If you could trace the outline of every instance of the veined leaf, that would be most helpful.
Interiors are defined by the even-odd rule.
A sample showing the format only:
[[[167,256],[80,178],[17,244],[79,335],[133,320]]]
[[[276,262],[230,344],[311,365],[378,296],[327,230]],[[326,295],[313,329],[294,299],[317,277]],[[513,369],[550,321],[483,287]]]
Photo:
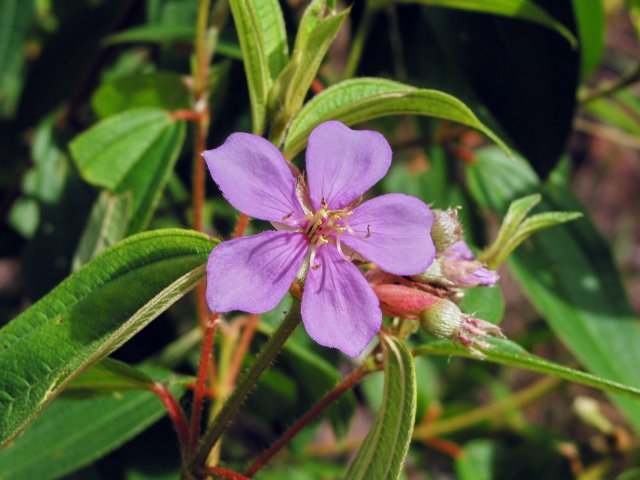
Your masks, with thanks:
[[[43,298],[0,330],[0,370],[4,371],[0,379],[0,444],[4,444],[22,430],[61,390],[74,377],[118,348],[190,290],[204,277],[204,267],[208,255],[215,244],[204,235],[186,230],[170,229],[154,231],[133,236],[104,252],[60,284]]]
[[[108,44],[131,43],[138,43],[142,42],[164,44],[177,42],[192,43],[196,35],[196,30],[194,26],[190,25],[184,25],[163,23],[161,24],[147,25],[131,28],[122,32],[107,37],[106,41]],[[239,45],[219,39],[216,44],[216,52],[227,57],[242,60],[242,54]]]
[[[126,363],[108,357],[90,367],[72,380],[66,385],[64,390],[63,395],[91,395],[106,394],[131,390],[150,390],[153,386],[154,380],[142,371],[131,366]]]
[[[153,107],[169,111],[189,108],[190,100],[190,95],[183,77],[177,74],[165,72],[157,72],[150,74],[126,76],[103,84],[96,90],[91,99],[92,106],[98,117],[103,118],[129,110],[141,107]]]
[[[269,115],[275,125],[275,131],[277,135],[283,134],[289,122],[299,111],[303,104],[304,100],[326,54],[350,10],[346,9],[338,13],[328,8],[326,0],[316,0],[305,11],[297,37],[291,61],[278,78],[272,88],[269,98]],[[280,143],[280,139],[276,139],[276,144]]]
[[[128,191],[119,195],[114,195],[105,190],[101,192],[94,205],[87,224],[82,234],[78,248],[72,262],[72,269],[75,271],[102,251],[122,240],[125,236],[129,225],[131,205],[131,195]]]
[[[275,78],[284,67],[288,59],[288,50],[286,32],[281,9],[278,0],[230,0],[230,5],[239,39],[249,90],[253,128],[253,133],[260,134],[264,131],[266,119],[266,108],[269,92]]]
[[[581,211],[584,215],[581,219],[538,233],[516,250],[509,261],[509,265],[525,292],[556,334],[571,350],[587,369],[601,377],[633,387],[640,387],[640,382],[635,372],[640,362],[640,327],[630,306],[608,246],[593,224],[583,206],[566,185],[554,183],[556,175],[550,175],[551,183],[543,185],[527,163],[520,158],[508,159],[496,148],[485,148],[479,152],[475,163],[468,168],[468,180],[472,196],[480,206],[503,214],[511,201],[523,195],[538,192],[543,195],[539,211],[567,210]],[[640,402],[617,395],[611,395],[636,428],[640,428]]]
[[[132,192],[131,221],[128,234],[136,233],[144,229],[148,223],[158,202],[163,189],[171,174],[184,140],[185,126],[183,121],[173,121],[167,111],[151,108],[141,108],[131,110],[109,117],[78,136],[71,142],[70,149],[82,176],[89,183],[106,188],[115,193]]]
[[[414,361],[404,342],[390,337],[383,337],[382,341],[384,356],[385,380],[382,406],[370,431],[344,477],[349,480],[362,479],[398,479],[401,473],[411,440],[416,415],[416,381]]]
[[[112,451],[150,426],[165,415],[166,411],[160,400],[151,392],[139,392],[129,391],[116,395],[109,395],[83,399],[58,398],[13,442],[0,451],[0,480],[51,480],[59,478],[84,466]],[[170,381],[172,372],[155,367],[144,371],[158,380]],[[179,398],[185,391],[184,386],[177,383],[169,384],[169,389],[174,396]]]
[[[551,29],[555,31],[564,37],[575,47],[577,44],[577,40],[571,31],[561,23],[555,19],[533,1],[527,0],[392,0],[396,3],[418,4],[428,6],[432,6],[490,14],[530,21]]]
[[[509,340],[496,338],[484,339],[494,348],[480,349],[486,356],[486,360],[495,363],[525,369],[539,373],[558,377],[566,380],[613,393],[622,394],[640,399],[640,388],[626,385],[558,364],[528,353],[519,345]],[[475,358],[467,348],[447,340],[439,340],[414,349],[414,355],[429,355],[448,356],[453,355],[468,358]]]
[[[346,124],[351,125],[375,118],[386,116],[407,114],[431,116],[460,123],[479,130],[507,151],[507,147],[498,136],[482,123],[478,119],[464,103],[452,96],[436,90],[420,89],[394,81],[375,78],[358,78],[341,82],[328,88],[316,96],[304,106],[291,125],[285,143],[284,151],[287,158],[291,158],[304,148],[310,133],[316,125],[328,120],[339,120]]]

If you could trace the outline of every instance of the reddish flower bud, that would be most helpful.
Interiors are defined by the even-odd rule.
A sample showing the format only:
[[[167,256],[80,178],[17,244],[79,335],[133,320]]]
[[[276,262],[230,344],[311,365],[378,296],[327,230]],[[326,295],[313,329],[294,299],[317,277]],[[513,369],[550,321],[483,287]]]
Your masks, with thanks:
[[[436,304],[441,299],[426,292],[402,285],[392,284],[379,284],[373,286],[374,291],[380,301],[380,306],[382,311],[385,315],[417,320],[420,313]]]

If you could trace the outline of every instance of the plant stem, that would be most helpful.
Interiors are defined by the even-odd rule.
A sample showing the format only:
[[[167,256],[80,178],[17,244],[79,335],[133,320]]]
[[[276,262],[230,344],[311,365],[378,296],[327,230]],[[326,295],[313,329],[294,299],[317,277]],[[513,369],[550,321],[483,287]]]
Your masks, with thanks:
[[[532,403],[549,393],[562,383],[562,379],[555,377],[547,377],[520,391],[509,398],[471,411],[435,422],[417,426],[413,433],[413,438],[422,441],[438,436],[454,433],[482,422],[501,417],[514,408],[521,408]],[[306,455],[324,457],[343,454],[357,449],[364,442],[364,437],[348,439],[337,444],[323,445],[313,445],[305,450]]]
[[[249,316],[238,343],[229,367],[228,376],[228,384],[231,388],[235,383],[244,359],[254,335],[260,318],[259,315],[251,314]]]
[[[243,475],[250,478],[254,475],[284,446],[298,433],[315,418],[340,397],[345,392],[351,388],[356,384],[366,375],[372,371],[365,364],[354,371],[344,379],[301,417],[283,434],[257,459],[253,463]]]
[[[227,400],[209,428],[204,434],[197,450],[191,459],[189,465],[192,471],[197,471],[207,458],[210,451],[215,445],[223,433],[262,374],[272,363],[286,341],[301,321],[300,310],[300,303],[294,299],[292,307],[279,326],[258,354],[252,366],[241,376],[234,391]]]
[[[230,470],[220,467],[204,467],[198,472],[206,476],[212,476],[213,478],[217,478],[225,480],[246,480],[246,477]]]
[[[195,390],[191,417],[189,441],[189,451],[193,451],[196,448],[200,431],[200,425],[202,410],[202,405],[205,394],[206,386],[206,375],[211,361],[214,338],[215,338],[217,314],[212,314],[206,327],[206,334],[203,342],[198,373]]]
[[[414,439],[424,440],[424,439],[447,434],[464,429],[485,421],[503,416],[511,410],[525,406],[535,401],[549,393],[561,384],[563,380],[556,377],[546,377],[506,399],[494,403],[471,411],[429,424],[417,426],[413,434]]]
[[[347,61],[343,74],[343,79],[349,79],[355,76],[362,54],[367,37],[372,26],[375,15],[379,9],[371,7],[371,1],[368,0],[357,30],[352,42]]]
[[[243,213],[240,213],[237,220],[232,236],[232,238],[238,238],[243,236],[250,220],[250,217]]]
[[[581,104],[583,105],[598,98],[609,95],[640,81],[640,61],[636,66],[616,80],[607,84],[599,86],[583,95],[579,99]]]
[[[186,418],[184,412],[177,401],[165,386],[160,383],[154,383],[152,389],[153,393],[155,393],[162,402],[166,409],[169,416],[173,423],[177,433],[181,452],[184,460],[187,451],[188,445],[189,430]]]

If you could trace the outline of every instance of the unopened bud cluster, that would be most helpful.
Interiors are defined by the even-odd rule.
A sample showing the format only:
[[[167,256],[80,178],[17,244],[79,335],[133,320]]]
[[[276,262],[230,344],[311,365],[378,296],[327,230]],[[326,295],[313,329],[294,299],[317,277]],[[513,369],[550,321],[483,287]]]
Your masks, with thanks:
[[[370,271],[367,276],[377,295],[384,313],[391,316],[417,320],[425,331],[437,338],[450,339],[463,345],[475,356],[484,356],[478,349],[486,349],[492,346],[482,339],[488,336],[503,336],[499,327],[461,312],[456,302],[462,299],[466,289],[478,286],[489,286],[495,284],[499,278],[496,272],[488,269],[482,262],[478,261],[465,242],[456,209],[443,211],[434,210],[434,223],[431,234],[436,250],[436,258],[427,271],[409,278],[395,276],[378,271]]]

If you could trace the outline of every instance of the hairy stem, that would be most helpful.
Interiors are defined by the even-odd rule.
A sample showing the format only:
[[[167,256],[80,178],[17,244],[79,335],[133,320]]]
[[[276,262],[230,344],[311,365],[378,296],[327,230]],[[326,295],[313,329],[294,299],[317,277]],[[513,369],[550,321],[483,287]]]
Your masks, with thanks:
[[[344,379],[332,390],[301,417],[283,434],[257,459],[253,463],[243,475],[250,478],[254,475],[283,447],[292,440],[294,436],[334,402],[345,392],[355,385],[366,375],[372,371],[365,364],[357,369]]]
[[[240,408],[242,404],[262,374],[272,363],[286,341],[301,321],[300,310],[300,303],[294,300],[291,309],[279,326],[258,354],[253,364],[240,378],[233,392],[224,404],[207,431],[203,435],[199,446],[189,463],[191,470],[196,471],[203,464],[211,450],[215,445]]]
[[[188,445],[189,430],[186,418],[184,412],[177,401],[165,386],[160,383],[154,383],[152,390],[162,402],[170,418],[173,423],[177,433],[183,459],[186,454]]]
[[[197,379],[195,388],[190,427],[189,444],[189,450],[192,451],[196,448],[200,430],[200,425],[202,410],[202,405],[205,394],[206,386],[206,378],[207,370],[211,361],[212,356],[212,352],[216,329],[216,325],[215,321],[217,318],[217,314],[212,314],[209,319],[203,344],[202,349]]]
[[[248,350],[256,330],[260,317],[252,313],[248,318],[243,330],[229,367],[227,382],[228,381],[229,386],[233,386],[236,381],[246,354]]]

